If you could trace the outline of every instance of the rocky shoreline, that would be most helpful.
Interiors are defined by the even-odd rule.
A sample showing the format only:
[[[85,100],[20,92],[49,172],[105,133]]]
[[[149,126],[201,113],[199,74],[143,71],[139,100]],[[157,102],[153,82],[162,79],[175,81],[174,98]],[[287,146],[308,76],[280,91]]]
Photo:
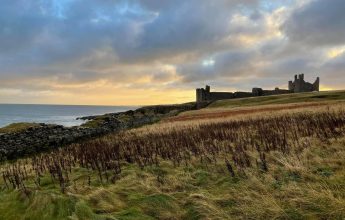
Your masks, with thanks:
[[[63,146],[81,141],[119,131],[137,127],[157,122],[163,118],[173,116],[179,114],[180,112],[198,109],[196,103],[185,103],[187,104],[173,105],[149,106],[140,108],[136,110],[132,110],[124,112],[108,114],[99,116],[90,116],[79,118],[82,120],[87,120],[87,122],[80,126],[70,127],[66,127],[59,125],[38,124],[37,126],[29,128],[19,132],[8,133],[0,134],[0,161],[11,160],[46,151]]]

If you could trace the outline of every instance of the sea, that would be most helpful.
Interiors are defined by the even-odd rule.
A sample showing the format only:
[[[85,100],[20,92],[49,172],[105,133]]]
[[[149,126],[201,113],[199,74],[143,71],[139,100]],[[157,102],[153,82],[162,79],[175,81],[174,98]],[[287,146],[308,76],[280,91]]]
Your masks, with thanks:
[[[98,115],[102,115],[108,113],[113,113],[136,109],[139,106],[97,106],[75,105],[46,105],[24,104],[0,104],[0,127],[3,127],[13,123],[25,122],[29,122],[64,125],[68,127],[80,125],[86,122],[82,120],[77,120],[78,117]]]

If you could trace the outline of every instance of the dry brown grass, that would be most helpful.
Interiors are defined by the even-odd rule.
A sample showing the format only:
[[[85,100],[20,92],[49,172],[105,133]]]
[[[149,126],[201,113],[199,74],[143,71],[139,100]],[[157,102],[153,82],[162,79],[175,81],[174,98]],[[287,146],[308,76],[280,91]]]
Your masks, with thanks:
[[[196,123],[190,120],[184,123],[173,123],[173,127],[168,121],[148,127],[124,132],[80,144],[75,144],[66,148],[35,156],[30,160],[21,161],[4,167],[2,174],[7,188],[19,188],[26,191],[25,181],[31,177],[30,173],[35,173],[35,184],[40,187],[40,176],[45,173],[49,173],[54,180],[58,182],[63,193],[70,182],[69,174],[74,167],[81,167],[98,172],[99,181],[114,182],[122,170],[122,162],[137,164],[141,168],[153,165],[159,166],[161,159],[171,161],[176,166],[189,164],[195,157],[203,163],[217,163],[217,161],[225,161],[227,168],[232,176],[244,172],[244,169],[255,165],[260,169],[267,171],[269,166],[266,159],[267,154],[276,151],[284,153],[293,153],[297,154],[310,145],[312,137],[325,141],[329,139],[341,137],[345,131],[345,117],[344,104],[337,104],[332,107],[314,104],[307,105],[294,105],[259,108],[255,109],[238,109],[230,112],[229,116],[224,121],[224,112],[202,114],[204,118]],[[299,109],[312,108],[311,112],[301,112]],[[219,119],[210,118],[204,119],[211,114]]]
[[[265,113],[269,112],[270,113],[280,112],[286,110],[290,111],[293,110],[297,110],[301,111],[310,109],[317,108],[324,106],[334,105],[334,103],[326,102],[320,103],[311,103],[295,104],[297,103],[289,104],[273,105],[269,105],[258,107],[239,107],[230,109],[226,108],[217,108],[205,109],[194,111],[186,112],[174,117],[167,118],[162,121],[168,122],[183,121],[187,121],[209,119],[227,118],[231,117],[251,115]]]
[[[181,113],[180,115],[163,120],[158,123],[129,131],[130,132],[134,132],[139,135],[148,132],[159,132],[168,133],[172,129],[183,129],[191,127],[197,127],[203,124],[215,124],[228,121],[241,120],[253,119],[296,114],[301,112],[306,113],[335,111],[345,109],[345,102],[323,102],[323,103],[287,104],[272,105],[244,107],[226,108],[209,108]]]
[[[64,193],[88,201],[88,205],[98,212],[125,219],[135,218],[122,218],[124,214],[121,210],[125,209],[132,215],[140,215],[140,219],[148,219],[152,217],[160,219],[339,219],[345,218],[345,163],[343,159],[345,155],[345,103],[330,103],[324,104],[308,103],[232,109],[228,110],[220,109],[204,110],[178,116],[183,117],[189,114],[200,118],[196,120],[165,120],[160,123],[108,136],[41,155],[1,167],[3,190],[13,193],[13,189],[26,192],[29,198],[32,192],[45,190],[47,179]]]

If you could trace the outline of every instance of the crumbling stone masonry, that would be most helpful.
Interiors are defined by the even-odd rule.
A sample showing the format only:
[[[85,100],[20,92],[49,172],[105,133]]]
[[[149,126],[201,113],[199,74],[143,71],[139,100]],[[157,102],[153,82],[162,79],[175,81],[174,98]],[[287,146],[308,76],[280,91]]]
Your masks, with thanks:
[[[304,74],[299,74],[299,76],[295,75],[295,79],[293,83],[291,80],[288,85],[289,90],[283,89],[275,88],[275,90],[264,90],[261,88],[253,88],[251,92],[211,92],[209,84],[204,88],[196,88],[196,102],[199,103],[227,99],[244,98],[248,97],[265,96],[283,94],[306,92],[320,91],[319,90],[320,77],[317,77],[316,81],[312,84],[304,81]]]
[[[313,84],[304,81],[304,74],[300,74],[297,76],[296,74],[295,77],[294,82],[290,81],[289,82],[289,90],[295,92],[293,93],[306,92],[319,91],[320,78],[318,76],[316,80]]]

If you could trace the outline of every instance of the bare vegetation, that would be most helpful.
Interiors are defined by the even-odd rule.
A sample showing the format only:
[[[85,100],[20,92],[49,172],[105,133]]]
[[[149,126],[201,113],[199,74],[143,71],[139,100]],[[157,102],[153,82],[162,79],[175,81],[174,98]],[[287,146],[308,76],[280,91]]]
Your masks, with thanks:
[[[312,103],[297,104],[281,105],[267,105],[263,107],[249,107],[243,108],[245,107],[235,108],[230,110],[225,108],[220,108],[216,110],[210,108],[194,111],[185,112],[177,116],[164,119],[164,121],[168,122],[185,121],[199,120],[208,119],[206,120],[212,119],[225,118],[229,117],[249,115],[270,112],[279,112],[283,110],[290,110],[288,111],[303,109],[310,109],[314,107],[318,108],[319,107],[330,105],[330,102],[317,103]]]
[[[71,184],[69,175],[74,167],[81,167],[98,172],[99,182],[115,182],[122,169],[123,162],[136,164],[141,168],[154,165],[159,166],[161,160],[171,161],[175,166],[188,165],[191,160],[196,159],[203,164],[216,164],[220,161],[224,161],[231,176],[246,174],[244,169],[255,166],[262,171],[268,171],[269,165],[265,156],[272,151],[278,151],[284,154],[293,153],[297,155],[310,145],[311,137],[324,141],[340,137],[345,134],[345,110],[331,110],[330,111],[288,114],[269,117],[232,120],[215,123],[205,123],[176,129],[172,128],[167,131],[152,130],[132,131],[110,136],[96,140],[70,146],[50,153],[37,156],[8,165],[2,168],[2,177],[7,188],[27,190],[24,183],[32,177],[39,188],[40,178],[44,173],[49,173],[52,179],[60,185],[63,193],[67,185]]]
[[[67,215],[73,219],[140,219],[296,219],[310,218],[333,219],[342,219],[345,215],[344,176],[345,112],[344,103],[327,103],[331,106],[306,104],[258,107],[228,110],[237,114],[217,114],[225,109],[197,111],[189,114],[194,116],[212,113],[219,116],[209,119],[203,117],[198,120],[165,120],[160,123],[107,136],[16,161],[1,166],[0,195],[0,213],[9,210],[3,219],[27,219],[43,218],[50,219],[65,219]],[[42,212],[32,212],[31,207],[35,204],[45,205],[38,200],[53,201],[54,207]],[[25,210],[28,214],[18,214],[18,210],[22,210],[23,204],[30,204]],[[60,202],[68,204],[64,207]],[[16,192],[20,193],[19,200]]]

